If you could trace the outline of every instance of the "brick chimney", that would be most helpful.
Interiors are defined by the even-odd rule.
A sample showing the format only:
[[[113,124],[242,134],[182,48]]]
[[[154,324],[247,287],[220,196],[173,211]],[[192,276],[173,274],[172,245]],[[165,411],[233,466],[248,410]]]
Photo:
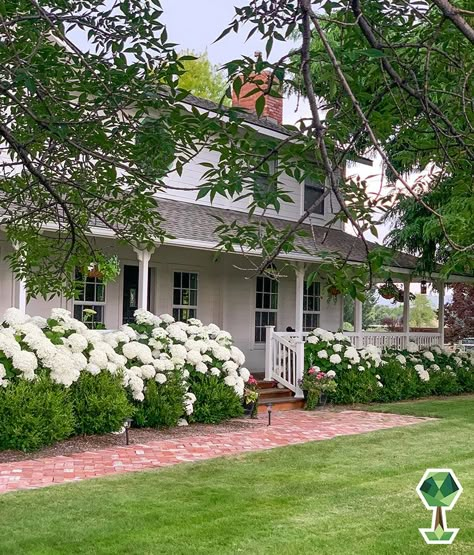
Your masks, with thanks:
[[[251,112],[255,112],[255,104],[257,99],[264,94],[267,90],[271,74],[270,72],[264,71],[260,73],[252,74],[248,80],[242,86],[238,97],[234,90],[232,93],[232,106],[237,107],[244,108]],[[268,93],[265,97],[266,103],[261,117],[269,118],[281,125],[283,121],[283,97],[270,96]],[[273,89],[281,93],[278,80],[274,77],[273,84]],[[262,92],[256,92],[250,96],[245,96],[250,92],[258,88]]]

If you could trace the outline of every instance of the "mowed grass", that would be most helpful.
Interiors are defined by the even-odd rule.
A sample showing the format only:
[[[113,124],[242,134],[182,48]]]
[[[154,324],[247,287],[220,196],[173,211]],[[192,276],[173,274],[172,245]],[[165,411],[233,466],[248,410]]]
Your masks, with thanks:
[[[366,555],[393,554],[474,553],[474,396],[453,399],[392,404],[370,408],[405,414],[436,416],[439,420],[408,427],[278,449],[270,451],[146,472],[0,496],[0,554],[187,554],[361,554]],[[424,508],[414,489],[427,467],[453,468],[465,489],[453,511],[448,513],[448,526],[461,528],[456,541],[452,546],[426,546],[417,529],[431,525],[431,513]]]

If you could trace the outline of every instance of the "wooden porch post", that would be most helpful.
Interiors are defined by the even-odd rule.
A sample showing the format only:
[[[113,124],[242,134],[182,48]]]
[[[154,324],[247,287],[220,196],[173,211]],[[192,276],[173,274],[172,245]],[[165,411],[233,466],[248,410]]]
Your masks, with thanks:
[[[266,326],[266,332],[265,355],[265,381],[272,381],[273,361],[273,334],[275,327],[273,326]]]
[[[404,290],[403,313],[403,332],[405,335],[404,339],[405,343],[404,347],[406,348],[409,342],[410,338],[410,327],[409,323],[410,313],[410,287],[411,281],[409,279],[404,282]]]
[[[363,324],[362,313],[363,303],[359,300],[355,298],[354,305],[354,331],[356,335],[356,348],[362,348],[363,344],[362,336],[363,332]]]
[[[443,349],[444,345],[444,330],[445,324],[444,313],[445,291],[445,284],[442,280],[438,285],[439,296],[438,315],[438,328],[440,336],[440,345]]]
[[[155,249],[149,250],[143,250],[134,248],[139,262],[139,273],[138,296],[138,308],[148,310],[148,286],[149,266],[149,262],[152,255]]]
[[[296,269],[296,295],[295,318],[295,329],[300,339],[302,339],[303,327],[303,312],[304,294],[305,272],[305,265],[301,263],[298,263]]]

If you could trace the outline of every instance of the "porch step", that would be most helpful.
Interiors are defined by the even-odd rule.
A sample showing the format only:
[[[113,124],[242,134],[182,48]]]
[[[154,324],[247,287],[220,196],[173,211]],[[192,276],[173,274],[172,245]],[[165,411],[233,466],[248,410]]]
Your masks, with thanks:
[[[272,411],[282,411],[300,409],[304,407],[304,400],[294,398],[293,392],[283,387],[277,387],[276,383],[272,381],[267,382],[262,380],[259,380],[257,388],[259,394],[258,407],[258,414],[265,414],[267,411],[267,406],[270,402],[272,405]]]
[[[284,398],[288,398],[288,397],[292,398],[292,392],[285,388],[270,387],[266,387],[259,390],[259,399],[263,401],[267,402],[267,399]]]
[[[272,403],[272,412],[281,411],[295,410],[304,408],[305,403],[303,399],[296,399],[293,397],[287,397],[285,398],[269,398],[262,401],[259,400],[257,412],[260,414],[266,414],[268,409],[267,408],[267,403]]]

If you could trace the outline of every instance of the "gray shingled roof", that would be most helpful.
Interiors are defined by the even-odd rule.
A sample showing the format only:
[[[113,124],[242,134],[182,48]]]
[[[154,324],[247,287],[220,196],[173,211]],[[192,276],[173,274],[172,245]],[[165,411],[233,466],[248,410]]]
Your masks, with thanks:
[[[176,239],[200,241],[216,244],[221,241],[214,230],[219,224],[215,217],[221,218],[224,222],[229,224],[235,221],[240,225],[244,225],[249,222],[247,213],[188,202],[159,199],[158,203],[160,215],[165,219],[163,228]],[[366,258],[366,252],[362,240],[344,231],[317,226],[304,225],[300,227],[309,233],[309,237],[298,237],[296,244],[317,255],[318,251],[330,251],[336,253],[352,262],[364,262]],[[393,262],[393,267],[412,270],[416,268],[417,258],[413,256],[399,252]],[[293,222],[286,220],[262,217],[261,220],[270,222],[279,230]],[[378,247],[376,243],[369,243],[371,248]],[[254,220],[258,220],[259,216],[254,216]]]

